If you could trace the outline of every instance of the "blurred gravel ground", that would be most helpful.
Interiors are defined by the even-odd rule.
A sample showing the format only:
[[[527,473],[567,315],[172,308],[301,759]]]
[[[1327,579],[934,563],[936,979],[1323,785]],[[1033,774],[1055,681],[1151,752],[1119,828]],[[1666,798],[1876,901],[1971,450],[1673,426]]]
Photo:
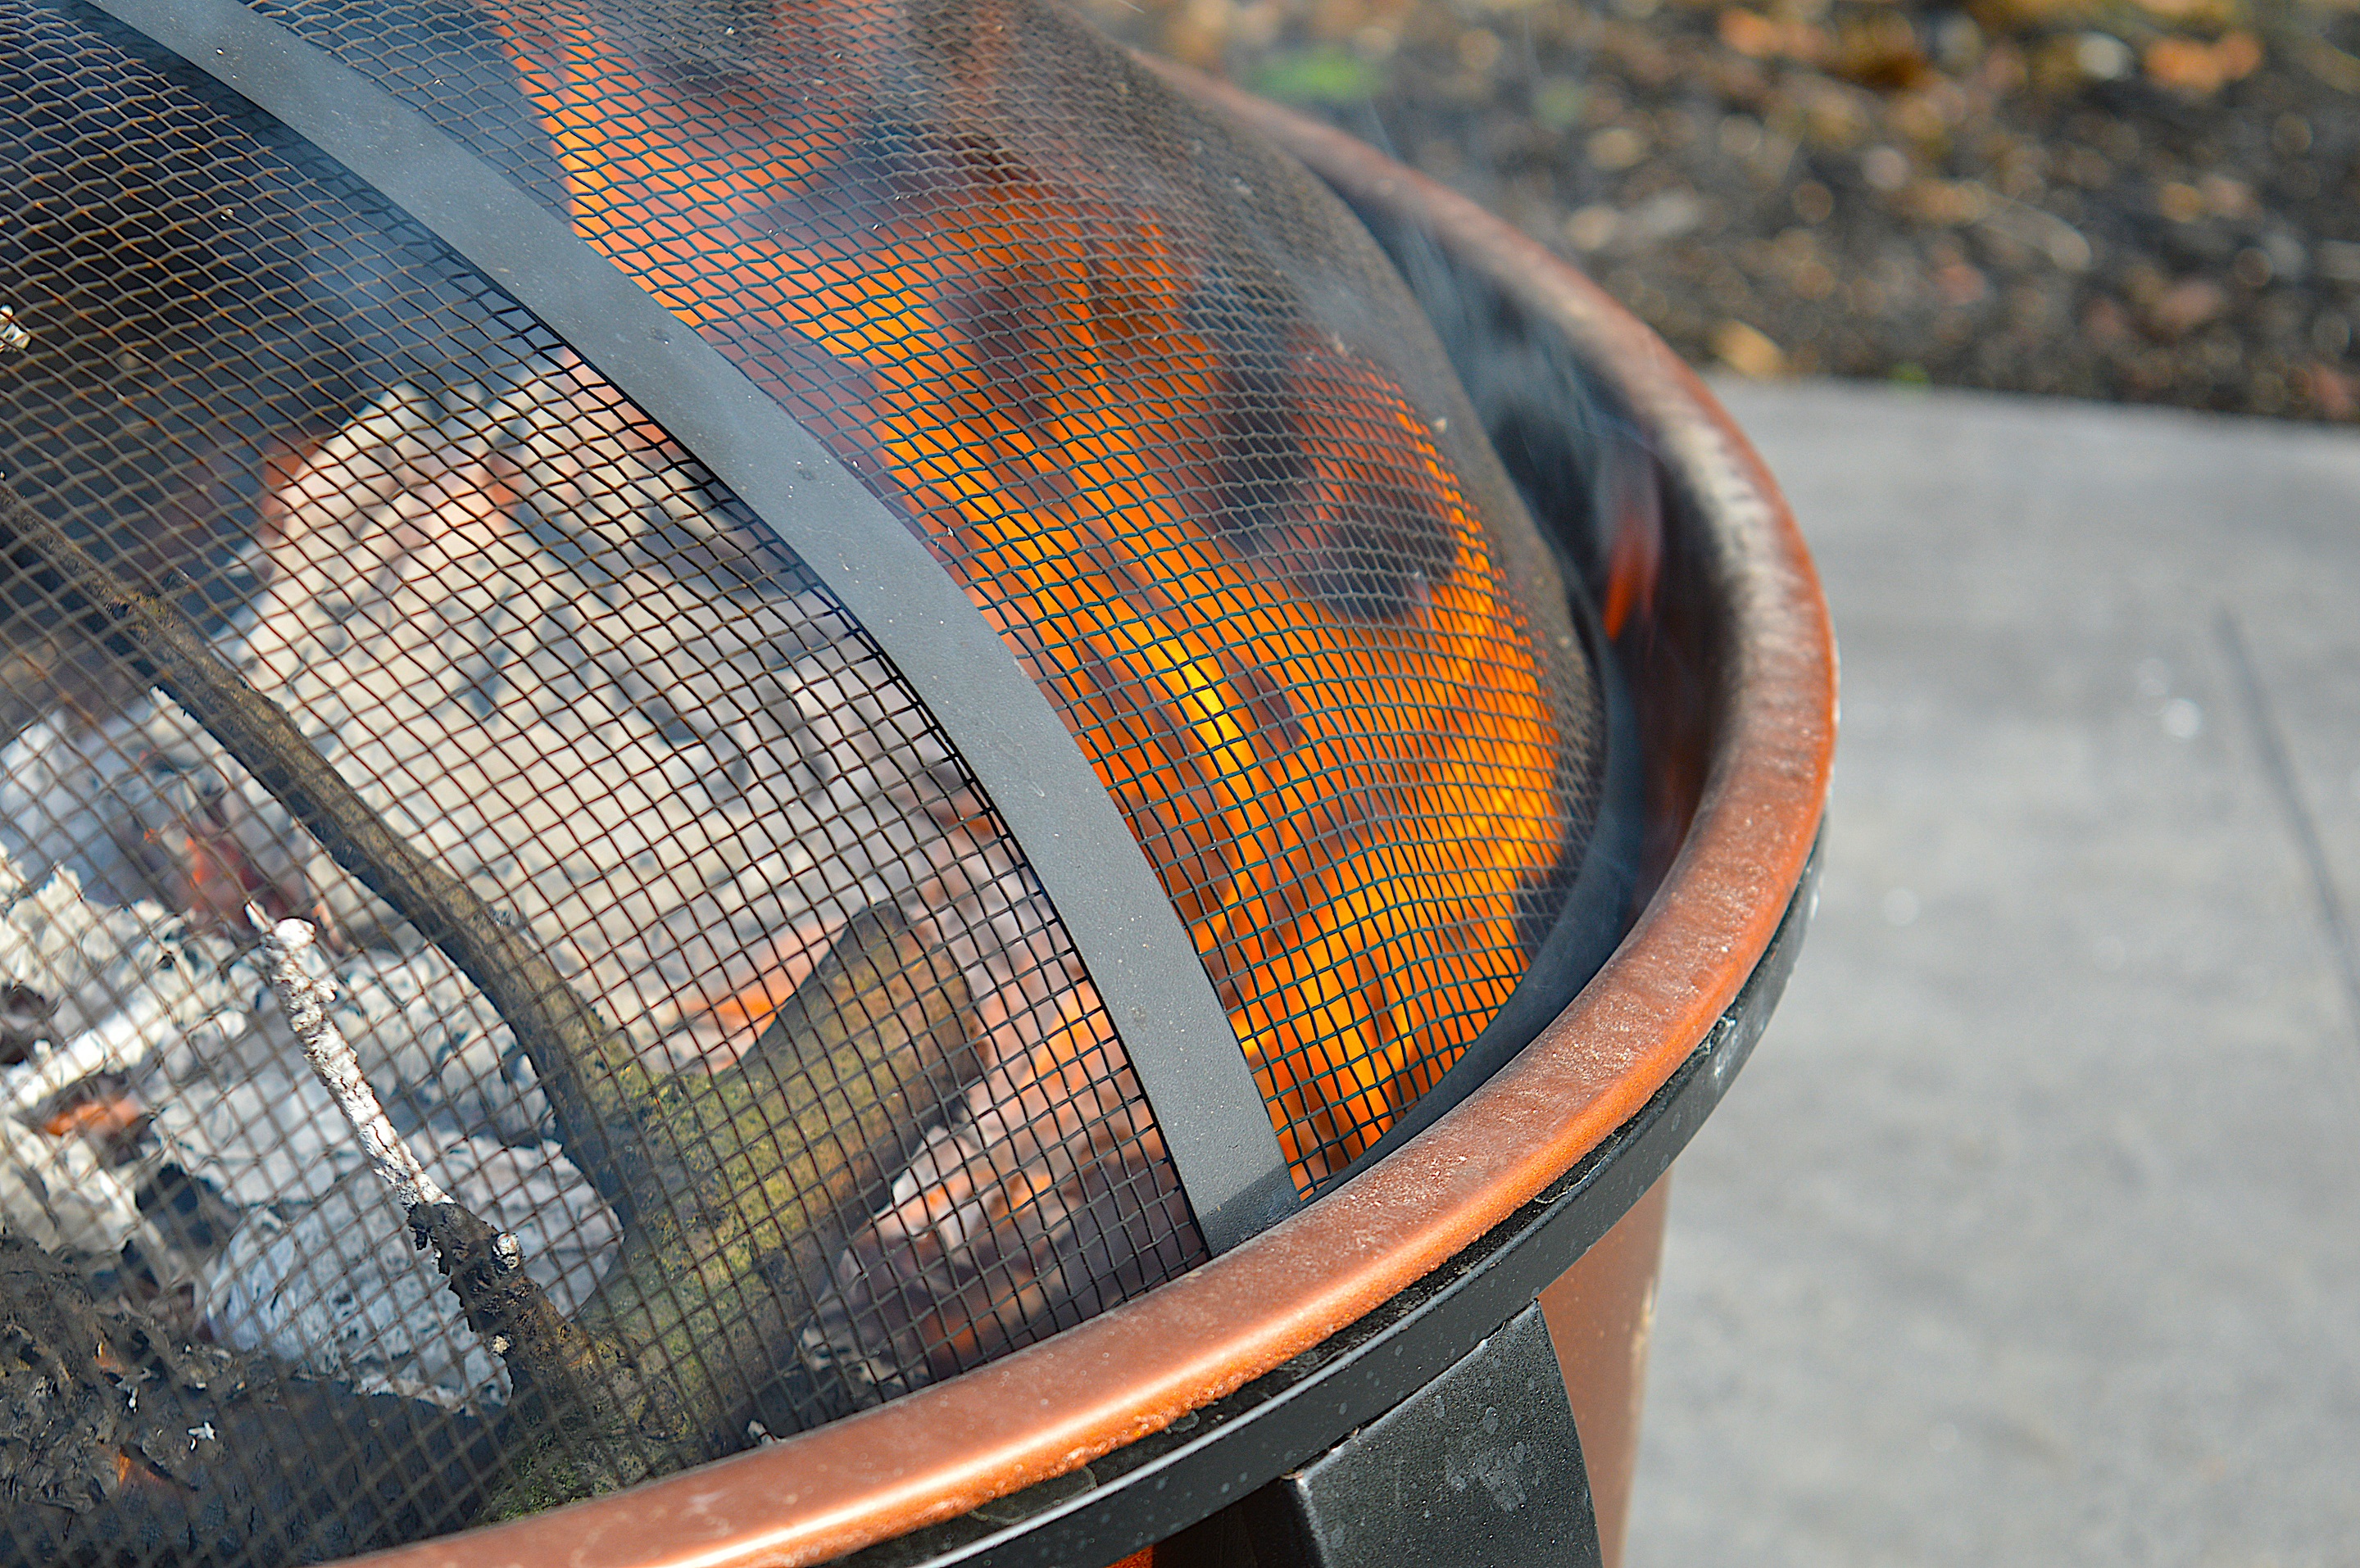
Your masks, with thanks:
[[[1831,374],[2353,422],[2360,408],[2360,0],[1076,0],[1108,30],[1323,115],[1483,201],[1579,263],[1689,359],[1758,377]]]

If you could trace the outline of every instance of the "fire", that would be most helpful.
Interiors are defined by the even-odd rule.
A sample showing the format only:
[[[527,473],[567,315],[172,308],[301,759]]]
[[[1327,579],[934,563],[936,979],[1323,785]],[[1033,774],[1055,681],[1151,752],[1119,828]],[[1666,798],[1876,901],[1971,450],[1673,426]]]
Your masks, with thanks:
[[[856,7],[781,5],[775,25],[825,71],[705,73],[640,57],[575,12],[512,3],[492,7],[564,167],[576,229],[781,400],[911,517],[1061,708],[1185,919],[1257,1073],[1299,1181],[1307,1185],[1367,1147],[1477,1034],[1522,975],[1518,899],[1551,875],[1566,828],[1559,733],[1537,653],[1453,463],[1389,373],[1301,313],[1284,330],[1291,395],[1278,409],[1187,303],[1208,286],[1207,258],[1175,227],[1183,203],[1115,205],[1056,173],[1075,149],[931,125],[942,150],[905,168],[869,140],[865,61],[926,44],[860,36],[880,23]],[[1202,497],[1238,487],[1253,418],[1295,465],[1284,518],[1253,540],[1208,517]],[[952,65],[942,94],[1004,95],[1022,74],[1024,19],[1013,14]],[[1419,569],[1362,566],[1370,538],[1423,552]],[[1629,536],[1617,580],[1642,587],[1644,540]],[[749,1020],[772,1001],[769,983],[728,1004]],[[1154,147],[1176,182],[1201,178],[1170,145]]]
[[[147,1116],[147,1108],[128,1094],[101,1094],[76,1100],[53,1114],[41,1124],[42,1131],[55,1138],[79,1133],[102,1145],[133,1132]]]

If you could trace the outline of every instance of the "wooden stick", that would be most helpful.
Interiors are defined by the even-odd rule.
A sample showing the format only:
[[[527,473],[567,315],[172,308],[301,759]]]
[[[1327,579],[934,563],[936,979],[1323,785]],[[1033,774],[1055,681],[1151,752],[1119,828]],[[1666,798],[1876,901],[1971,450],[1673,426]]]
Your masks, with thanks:
[[[335,996],[333,983],[316,979],[306,972],[302,954],[314,944],[316,931],[310,921],[290,919],[269,924],[257,906],[246,906],[247,918],[262,931],[271,985],[305,1055],[358,1138],[374,1170],[394,1192],[407,1218],[420,1204],[449,1203],[449,1193],[437,1184],[386,1115],[353,1050],[326,1011]]]
[[[0,523],[109,624],[104,638],[194,718],[347,870],[394,908],[482,990],[518,1039],[551,1100],[563,1147],[627,1225],[642,1203],[668,1190],[678,1150],[652,1148],[636,1110],[647,1101],[647,1077],[627,1039],[603,1022],[532,943],[498,918],[465,882],[417,851],[361,798],[284,713],[217,651],[177,604],[137,590],[13,495],[0,490]]]

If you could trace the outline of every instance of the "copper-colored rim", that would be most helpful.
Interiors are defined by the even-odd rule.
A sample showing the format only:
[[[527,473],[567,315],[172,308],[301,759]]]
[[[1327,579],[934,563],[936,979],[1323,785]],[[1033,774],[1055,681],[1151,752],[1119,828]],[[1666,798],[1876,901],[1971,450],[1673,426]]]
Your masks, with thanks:
[[[1567,264],[1488,212],[1347,136],[1201,77],[1166,71],[1185,93],[1254,125],[1355,201],[1421,225],[1564,332],[1620,388],[1706,517],[1731,651],[1710,768],[1682,849],[1628,937],[1595,980],[1525,1051],[1419,1138],[1269,1232],[1145,1297],[974,1371],[808,1433],[608,1497],[376,1555],[382,1568],[565,1563],[576,1568],[693,1568],[818,1563],[1067,1472],[1232,1391],[1359,1319],[1475,1242],[1597,1146],[1666,1082],[1728,1006],[1765,950],[1803,872],[1821,815],[1834,745],[1836,655],[1816,574],[1792,518],[1758,456],[1700,383],[1650,332]]]

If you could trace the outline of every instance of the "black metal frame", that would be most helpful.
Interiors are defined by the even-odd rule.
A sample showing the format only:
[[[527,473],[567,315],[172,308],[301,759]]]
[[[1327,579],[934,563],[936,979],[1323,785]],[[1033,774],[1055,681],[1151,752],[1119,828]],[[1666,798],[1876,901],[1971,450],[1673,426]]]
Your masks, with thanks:
[[[1220,1254],[1294,1211],[1298,1195],[1261,1094],[1195,947],[1143,854],[1071,734],[982,614],[909,527],[769,396],[546,210],[423,117],[328,54],[231,0],[93,0],[100,9],[231,88],[374,188],[541,320],[727,485],[794,552],[875,640],[948,736],[1029,860],[1104,1001],[1156,1119],[1207,1247]]]
[[[1454,1568],[1601,1568],[1601,1546],[1579,1433],[1545,1316],[1537,1302],[1527,1305],[1433,1381],[1316,1459],[1279,1477],[1247,1499],[1237,1523],[1245,1551],[1183,1552],[1192,1563],[1251,1563],[1253,1568],[1396,1568],[1408,1540]]]

